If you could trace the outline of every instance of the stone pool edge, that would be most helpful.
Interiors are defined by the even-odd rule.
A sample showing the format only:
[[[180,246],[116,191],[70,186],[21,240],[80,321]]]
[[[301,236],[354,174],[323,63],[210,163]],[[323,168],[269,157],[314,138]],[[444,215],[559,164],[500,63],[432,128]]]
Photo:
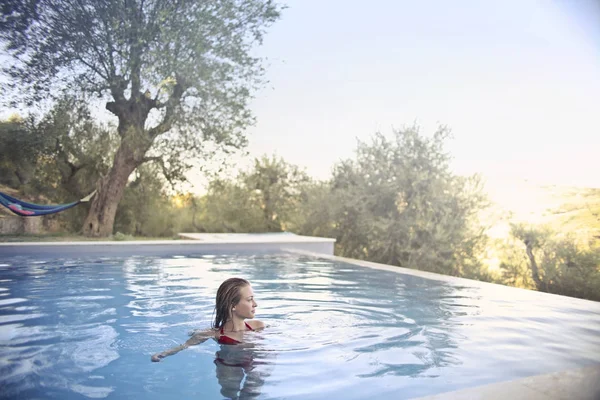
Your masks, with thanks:
[[[412,400],[518,400],[594,400],[600,398],[600,366],[589,366],[568,370],[529,377],[449,392],[442,393],[435,395],[417,398]]]
[[[510,286],[500,284],[441,274],[425,271],[390,265],[355,259],[315,252],[308,250],[289,248],[281,248],[286,252],[314,257],[356,265],[373,269],[382,270],[398,273],[439,281],[456,284],[461,283],[468,286],[474,286],[485,287],[492,290],[514,290],[524,294],[528,294],[538,296],[546,296],[559,297],[566,302],[588,302],[597,306],[599,303],[595,301],[556,294],[536,291]]]
[[[180,233],[180,240],[92,241],[38,242],[0,242],[0,256],[36,255],[41,256],[60,256],[66,252],[76,255],[102,255],[107,254],[116,256],[137,255],[159,255],[166,252],[171,253],[178,253],[182,255],[193,254],[197,252],[253,252],[260,253],[296,251],[306,251],[326,256],[333,254],[335,239],[304,236],[288,233],[246,234],[196,234]]]

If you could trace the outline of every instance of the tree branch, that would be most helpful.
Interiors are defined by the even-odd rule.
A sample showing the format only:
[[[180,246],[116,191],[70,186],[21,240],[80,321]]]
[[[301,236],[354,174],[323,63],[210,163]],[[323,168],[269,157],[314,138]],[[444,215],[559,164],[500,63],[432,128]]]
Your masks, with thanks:
[[[87,38],[91,48],[94,50],[98,57],[98,60],[102,66],[108,78],[111,75],[108,67],[105,61],[106,56],[102,54],[97,46],[93,36],[89,29],[82,29],[82,30]],[[92,21],[93,17],[86,11],[83,5],[80,0],[76,0],[84,17],[83,21],[78,21],[83,27],[87,27],[85,21]]]
[[[81,57],[74,57],[74,59],[75,59],[83,64],[89,68],[98,75],[105,80],[108,80],[108,76],[102,73],[95,67],[86,61]]]
[[[156,108],[166,107],[164,118],[156,127],[149,129],[149,135],[151,139],[153,139],[171,129],[172,126],[175,119],[175,112],[180,103],[181,98],[186,89],[185,83],[181,77],[177,77],[177,82],[173,88],[173,91],[167,102],[161,104],[157,104]]]
[[[104,27],[104,30],[106,34],[106,42],[107,48],[106,50],[108,55],[109,61],[108,59],[109,65],[109,75],[111,78],[116,77],[117,74],[114,59],[113,52],[119,53],[115,47],[113,41],[110,28],[108,23],[103,12],[99,12],[99,17]],[[105,12],[105,9],[101,10]]]
[[[163,163],[163,161],[162,157],[158,156],[153,156],[151,157],[144,157],[141,162],[142,163],[150,162],[154,161],[156,162]]]
[[[143,158],[141,163],[150,162],[156,162],[160,167],[165,178],[171,185],[172,187],[176,186],[172,179],[170,174],[166,166],[163,158],[159,156],[153,156],[151,157],[145,157]]]
[[[79,170],[83,168],[87,164],[76,165],[70,161],[69,162],[68,156],[64,150],[61,144],[59,139],[57,137],[55,148],[58,156],[59,156],[69,169],[69,173],[67,177],[62,173],[64,182],[69,181]]]
[[[126,0],[125,4],[128,12],[129,12],[132,25],[132,31],[129,38],[130,56],[130,69],[131,91],[131,99],[137,99],[141,89],[141,57],[142,49],[140,45],[141,38],[140,37],[140,13],[135,6],[135,2]]]

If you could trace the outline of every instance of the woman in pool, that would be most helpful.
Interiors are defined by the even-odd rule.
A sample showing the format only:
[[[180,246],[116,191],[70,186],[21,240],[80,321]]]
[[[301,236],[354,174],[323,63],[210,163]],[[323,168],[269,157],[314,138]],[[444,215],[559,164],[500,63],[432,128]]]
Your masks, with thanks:
[[[243,333],[246,331],[255,331],[264,328],[265,324],[258,320],[253,320],[257,304],[254,299],[254,294],[251,285],[247,280],[239,278],[230,278],[223,282],[220,286],[217,292],[215,309],[216,315],[212,328],[196,332],[183,344],[160,353],[154,354],[151,358],[152,362],[157,362],[166,357],[172,355],[193,345],[200,344],[213,337],[219,344],[233,345],[243,343]]]

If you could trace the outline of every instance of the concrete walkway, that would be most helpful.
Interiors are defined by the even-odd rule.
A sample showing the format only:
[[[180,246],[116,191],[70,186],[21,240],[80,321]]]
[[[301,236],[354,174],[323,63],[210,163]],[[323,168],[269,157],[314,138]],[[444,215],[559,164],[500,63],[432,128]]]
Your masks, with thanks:
[[[163,255],[176,253],[180,255],[191,254],[202,252],[220,252],[224,253],[241,252],[253,252],[258,253],[273,252],[303,251],[331,257],[334,252],[335,239],[303,236],[287,233],[241,234],[225,233],[219,234],[197,233],[179,233],[180,240],[151,240],[117,241],[113,240],[99,241],[53,242],[0,242],[0,256],[31,255],[53,256],[67,254],[73,255],[77,254],[117,256],[128,255]]]

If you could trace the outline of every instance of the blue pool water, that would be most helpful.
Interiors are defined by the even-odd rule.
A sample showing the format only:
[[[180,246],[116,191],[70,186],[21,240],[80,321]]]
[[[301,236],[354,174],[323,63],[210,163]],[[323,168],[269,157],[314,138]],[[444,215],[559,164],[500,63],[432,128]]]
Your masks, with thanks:
[[[115,399],[187,399],[256,398],[316,399],[411,398],[511,379],[600,363],[600,304],[592,302],[460,280],[441,281],[296,255],[231,255],[96,257],[69,256],[38,258],[31,256],[4,256],[0,255],[0,398],[36,399],[41,398],[70,399],[102,398]],[[192,329],[209,327],[217,286],[226,278],[239,275],[252,281],[258,304],[257,317],[268,324],[266,331],[246,333],[245,346],[221,346],[211,340],[156,363],[149,362],[152,354],[183,343]]]

